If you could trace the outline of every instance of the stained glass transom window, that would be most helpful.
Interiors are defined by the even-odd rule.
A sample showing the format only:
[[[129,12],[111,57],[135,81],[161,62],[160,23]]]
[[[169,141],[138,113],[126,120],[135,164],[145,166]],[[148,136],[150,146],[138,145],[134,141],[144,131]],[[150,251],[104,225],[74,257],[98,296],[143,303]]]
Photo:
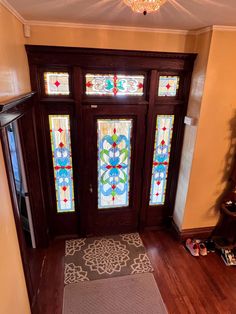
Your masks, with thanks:
[[[102,95],[119,96],[123,95],[134,96],[143,96],[144,76],[142,75],[125,75],[93,74],[86,74],[86,95]]]
[[[149,205],[160,205],[164,204],[168,172],[171,147],[171,142],[173,129],[174,119],[174,115],[158,115],[156,122],[156,128],[154,148],[153,162],[152,171],[151,185],[150,198]]]
[[[68,95],[70,94],[69,89],[69,73],[65,72],[45,72],[44,75],[45,95]]]
[[[54,178],[56,195],[57,207],[57,213],[70,212],[74,211],[74,196],[73,175],[71,149],[70,122],[69,115],[49,115],[50,133],[52,154],[54,173]]]
[[[132,119],[121,119],[117,120],[113,119],[100,119],[97,121],[98,143],[98,208],[100,209],[120,207],[125,207],[129,205],[129,188],[130,174],[131,152],[131,145]]]
[[[179,76],[160,76],[159,79],[158,96],[176,96],[179,86]]]

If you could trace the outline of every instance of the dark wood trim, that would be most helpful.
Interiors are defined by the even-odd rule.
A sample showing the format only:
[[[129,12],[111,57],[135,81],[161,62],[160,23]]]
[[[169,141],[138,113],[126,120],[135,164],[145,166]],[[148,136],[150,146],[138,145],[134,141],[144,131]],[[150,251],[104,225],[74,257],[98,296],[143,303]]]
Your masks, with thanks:
[[[195,59],[196,55],[195,53],[185,53],[163,52],[155,52],[136,50],[130,50],[108,49],[89,48],[65,47],[47,46],[39,45],[25,45],[27,53],[36,53],[40,52],[41,53],[64,53],[77,54],[79,50],[80,53],[85,55],[89,54],[97,56],[98,55],[107,55],[134,56],[146,57],[151,58],[172,59],[178,58],[179,59],[189,59],[189,56],[192,56],[193,60]]]
[[[172,223],[171,228],[172,232],[177,239],[182,242],[183,241],[184,241],[188,238],[202,239],[206,239],[210,237],[211,237],[213,231],[215,227],[215,226],[208,227],[194,228],[188,229],[184,229],[180,231],[178,227],[173,220]]]
[[[86,64],[86,69],[98,69],[96,68],[112,71],[120,70],[121,71],[127,70],[127,66],[131,70],[142,71],[154,69],[159,69],[159,71],[170,71],[191,70],[193,62],[196,58],[196,54],[155,52],[122,50],[102,49],[83,48],[63,47],[32,45],[25,45],[30,66],[36,64],[42,67],[48,66],[52,67],[77,65],[83,68]]]
[[[32,280],[32,275],[35,275],[30,267],[30,258],[29,256],[34,250],[27,247],[22,227],[21,218],[16,193],[15,183],[10,154],[6,126],[18,119],[18,125],[19,135],[21,139],[21,146],[25,168],[29,197],[31,206],[32,222],[33,222],[36,245],[40,246],[42,241],[44,241],[44,233],[40,233],[44,227],[47,228],[47,224],[42,222],[39,218],[44,208],[43,203],[43,197],[39,195],[43,188],[40,186],[40,170],[38,160],[38,148],[35,136],[34,118],[32,114],[34,106],[34,98],[35,92],[30,92],[14,98],[13,98],[1,103],[0,112],[0,136],[1,144],[3,149],[4,159],[9,186],[15,223],[21,256],[26,283],[29,298],[31,306],[34,304],[37,293],[37,282]],[[35,190],[40,197],[35,200]],[[39,186],[35,189],[35,184]]]
[[[47,247],[49,242],[48,233],[48,228],[45,201],[43,191],[42,175],[45,173],[41,170],[39,158],[39,149],[36,132],[35,120],[34,107],[26,113],[18,120],[18,126],[21,143],[21,146],[25,170],[27,181],[28,190],[31,207],[31,211],[34,228],[35,239],[37,248],[42,247],[40,248]]]
[[[27,99],[32,98],[32,96],[37,92],[28,92],[30,93],[26,93],[13,98],[8,99],[0,102],[0,112],[2,112],[11,109],[13,107],[17,106],[17,105],[22,103],[26,101]]]
[[[33,95],[34,97],[35,92],[29,92],[31,93],[24,94],[20,96],[16,97],[5,102],[0,103],[0,128],[4,127],[8,124],[19,118],[27,112],[32,106],[32,102],[31,102]]]

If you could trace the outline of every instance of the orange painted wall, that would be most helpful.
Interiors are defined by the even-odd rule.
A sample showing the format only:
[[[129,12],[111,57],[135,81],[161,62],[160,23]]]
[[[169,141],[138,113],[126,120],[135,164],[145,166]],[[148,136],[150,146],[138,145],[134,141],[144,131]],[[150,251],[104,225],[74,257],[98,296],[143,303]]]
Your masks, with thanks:
[[[180,169],[179,176],[176,199],[174,212],[173,217],[176,225],[182,230],[183,219],[185,212],[186,201],[188,196],[188,192],[191,173],[192,167],[192,163],[195,151],[195,144],[197,131],[198,129],[197,122],[200,118],[200,113],[202,98],[204,94],[204,90],[206,78],[206,74],[208,63],[211,44],[212,35],[212,31],[208,31],[198,35],[195,42],[195,50],[198,54],[196,59],[193,73],[192,78],[189,101],[187,115],[195,119],[196,123],[192,126],[185,125],[185,130]],[[188,221],[191,225],[191,216]]]
[[[28,66],[27,59],[24,47],[25,41],[23,34],[23,27],[22,23],[17,20],[11,13],[0,4],[0,72],[0,101],[6,98],[12,97],[26,92],[30,91],[30,84]]]
[[[14,220],[11,202],[2,152],[1,142],[0,145],[0,196],[1,200],[0,209],[0,248],[1,252],[0,263],[0,314],[26,314],[30,313],[29,303],[27,293],[18,242]],[[0,4],[0,101],[5,98],[12,97],[30,90],[30,86],[28,68],[24,51],[24,40],[21,23]]]
[[[220,31],[213,31],[207,69],[204,91],[202,99],[197,135],[190,180],[182,227],[184,229],[201,227],[214,226],[218,220],[219,206],[219,202],[224,191],[227,186],[228,181],[232,168],[236,144],[236,96],[235,79],[236,65],[235,61],[236,51],[236,31]]]
[[[95,48],[122,49],[154,51],[183,52],[191,52],[194,50],[195,36],[175,33],[142,32],[127,31],[121,30],[90,29],[82,28],[61,27],[45,26],[31,26],[31,37],[26,39],[27,44],[46,45],[65,46],[80,47]]]

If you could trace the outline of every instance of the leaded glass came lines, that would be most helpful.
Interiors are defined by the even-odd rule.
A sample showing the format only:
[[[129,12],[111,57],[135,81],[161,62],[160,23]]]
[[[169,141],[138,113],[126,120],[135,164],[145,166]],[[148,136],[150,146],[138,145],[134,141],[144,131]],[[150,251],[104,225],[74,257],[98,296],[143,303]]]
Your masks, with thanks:
[[[129,205],[129,188],[130,174],[131,152],[131,142],[132,120],[128,119],[111,120],[105,119],[100,119],[97,121],[98,143],[98,208],[100,209],[120,207],[125,207]]]
[[[125,75],[93,74],[86,74],[86,95],[98,95],[119,96],[123,95],[130,96],[143,96],[144,76],[142,75]]]
[[[73,174],[71,152],[70,122],[69,115],[49,115],[50,134],[54,173],[54,178],[56,195],[57,207],[57,213],[68,212],[74,212],[74,197]]]
[[[173,130],[174,119],[174,115],[158,115],[156,122],[156,128],[154,148],[153,162],[151,183],[151,187],[149,205],[163,205],[165,201],[165,197],[167,181],[169,164],[170,155],[171,147],[171,142]]]
[[[177,95],[177,93],[179,86],[179,76],[160,76],[159,79],[158,96],[169,96],[173,97]]]
[[[69,89],[69,73],[65,72],[45,72],[44,74],[44,78],[45,94],[48,95],[68,95],[70,94]]]

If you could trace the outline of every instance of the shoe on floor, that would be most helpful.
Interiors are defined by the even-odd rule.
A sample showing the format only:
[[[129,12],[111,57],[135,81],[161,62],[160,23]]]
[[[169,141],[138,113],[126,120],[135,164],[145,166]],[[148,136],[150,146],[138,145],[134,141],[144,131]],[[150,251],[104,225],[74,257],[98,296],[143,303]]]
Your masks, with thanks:
[[[207,255],[207,249],[204,243],[202,241],[199,245],[199,247],[200,255],[205,256]]]
[[[199,244],[194,241],[193,240],[189,238],[190,239],[187,239],[185,244],[187,249],[190,251],[191,255],[195,256],[199,256]]]

